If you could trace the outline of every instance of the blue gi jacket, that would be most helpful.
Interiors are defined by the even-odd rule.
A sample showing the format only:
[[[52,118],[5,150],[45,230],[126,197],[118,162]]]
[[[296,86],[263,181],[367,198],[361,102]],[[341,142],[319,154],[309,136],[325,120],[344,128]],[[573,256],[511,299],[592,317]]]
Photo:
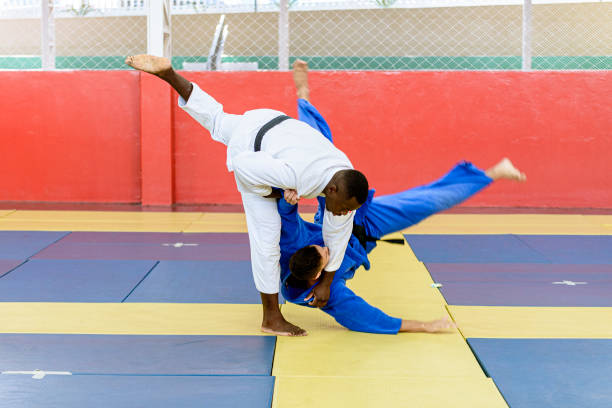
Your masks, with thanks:
[[[330,296],[327,305],[320,309],[332,316],[340,324],[351,330],[364,332],[388,334],[397,334],[401,326],[401,319],[389,316],[377,308],[372,306],[346,286],[346,281],[353,278],[356,270],[362,265],[368,270],[370,266],[366,251],[355,236],[351,236],[345,254],[342,264],[335,274],[330,290]],[[299,216],[296,205],[291,205],[281,198],[278,202],[278,210],[282,221],[280,245],[281,251],[280,265],[281,269],[281,293],[286,300],[303,306],[312,307],[304,300],[315,286],[308,288],[292,287],[288,280],[290,275],[289,260],[295,251],[309,245],[323,245],[322,228],[320,224],[306,222]],[[373,197],[374,192],[372,189],[365,204],[360,207],[355,215],[355,221],[358,225],[362,225],[367,208]],[[374,247],[375,243],[368,243],[368,251]]]

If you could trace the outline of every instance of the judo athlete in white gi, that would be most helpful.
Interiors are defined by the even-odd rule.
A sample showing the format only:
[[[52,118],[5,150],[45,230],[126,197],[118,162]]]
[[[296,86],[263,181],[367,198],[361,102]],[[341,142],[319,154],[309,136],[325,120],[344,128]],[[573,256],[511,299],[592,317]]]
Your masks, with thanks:
[[[354,169],[347,157],[319,132],[307,124],[287,117],[282,112],[266,109],[251,110],[242,115],[225,114],[221,104],[173,70],[168,59],[147,55],[127,56],[126,63],[134,68],[157,76],[171,85],[180,96],[178,105],[210,132],[212,139],[227,145],[227,169],[234,172],[237,188],[241,193],[248,227],[253,275],[256,287],[261,294],[263,309],[262,331],[279,335],[307,335],[306,331],[286,321],[279,310],[278,297],[280,281],[280,247],[281,219],[277,209],[276,199],[284,193],[286,199],[295,204],[300,197],[312,198],[322,195],[326,197],[322,234],[330,255],[322,281],[311,293],[312,305],[322,307],[326,305],[335,272],[341,264],[353,227],[354,211],[364,203],[368,194],[368,183],[364,175]]]

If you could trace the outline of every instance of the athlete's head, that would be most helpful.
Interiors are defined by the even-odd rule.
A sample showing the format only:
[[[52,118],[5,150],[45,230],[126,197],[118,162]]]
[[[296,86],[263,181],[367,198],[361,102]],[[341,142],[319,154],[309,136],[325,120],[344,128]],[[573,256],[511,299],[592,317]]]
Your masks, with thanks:
[[[316,245],[310,245],[295,252],[290,259],[289,264],[290,271],[294,277],[300,280],[310,280],[317,279],[320,277],[323,270],[329,261],[329,248]]]
[[[326,187],[324,191],[326,198],[326,209],[336,215],[344,215],[350,211],[358,209],[367,200],[369,186],[366,177],[360,172],[356,170],[349,169],[336,172]]]

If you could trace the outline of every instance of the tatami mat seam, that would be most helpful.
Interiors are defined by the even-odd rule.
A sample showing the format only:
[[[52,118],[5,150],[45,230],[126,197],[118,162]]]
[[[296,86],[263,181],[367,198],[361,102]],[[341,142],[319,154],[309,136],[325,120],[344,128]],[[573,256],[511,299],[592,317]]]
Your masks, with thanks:
[[[18,210],[6,210],[7,212],[3,214],[0,215],[0,218],[3,218],[8,216],[16,212]]]
[[[63,231],[61,231],[66,233],[57,239],[34,253],[30,255],[28,259],[32,259],[33,258],[38,254],[48,248],[65,238],[73,232],[69,231]]]
[[[201,212],[203,213],[199,213],[199,217],[191,221],[185,226],[183,228],[181,231],[181,233],[186,233],[187,229],[188,231],[190,227],[196,223],[202,220],[207,213]]]
[[[151,273],[160,263],[160,261],[156,261],[155,263],[150,269],[144,276],[130,291],[121,301],[120,303],[124,303],[129,297],[141,284]]]
[[[0,280],[1,279],[5,277],[20,267],[27,263],[30,259],[26,259],[26,260],[22,262],[18,265],[14,267],[5,273],[0,276]]]

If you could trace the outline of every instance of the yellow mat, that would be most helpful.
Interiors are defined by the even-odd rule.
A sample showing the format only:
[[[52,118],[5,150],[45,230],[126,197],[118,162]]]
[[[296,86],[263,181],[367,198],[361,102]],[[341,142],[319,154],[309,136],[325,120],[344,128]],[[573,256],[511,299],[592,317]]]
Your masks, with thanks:
[[[16,211],[14,210],[0,210],[0,217],[4,217]]]
[[[383,244],[378,245],[368,256],[371,265],[371,269],[377,268],[380,269],[385,268],[385,270],[394,275],[404,275],[408,274],[405,265],[408,264],[416,264],[420,263],[412,251],[409,245],[403,245]]]
[[[370,253],[371,269],[367,270],[361,268],[356,272],[355,277],[347,282],[349,287],[357,294],[376,306],[380,307],[389,304],[446,304],[438,289],[432,288],[433,282],[429,273],[422,263],[418,261],[409,245],[399,245],[382,242]],[[388,238],[401,238],[402,234],[391,234]]]
[[[332,318],[320,311],[290,304],[283,306],[283,313],[288,320],[307,329],[310,335],[300,338],[277,338],[273,376],[379,376],[384,377],[409,376],[484,378],[483,373],[465,341],[457,331],[442,334],[404,333],[396,335],[386,335],[352,332],[338,325]],[[425,320],[442,317],[446,312],[444,306],[428,305],[399,305],[385,308],[390,315]]]
[[[416,256],[409,245],[406,243],[402,245],[379,241],[376,247],[372,250],[368,256],[370,262],[374,265],[382,263],[392,263],[396,260],[398,265],[394,266],[397,270],[401,270],[401,263],[406,262],[419,262]],[[385,236],[384,239],[390,238],[393,239],[401,239],[405,242],[402,232],[390,234]]]
[[[103,211],[53,211],[1,210],[0,215],[0,230],[111,231],[175,232],[247,232],[244,213],[127,212]],[[612,234],[612,215],[591,215],[501,214],[488,215],[484,214],[438,214],[404,231],[405,233],[422,234],[500,234],[504,233],[525,234],[569,234],[573,235],[598,234]],[[313,221],[314,213],[303,213],[302,217],[308,221]],[[401,237],[400,233],[389,237]]]
[[[246,220],[244,213],[204,213],[200,219],[190,225],[184,232],[194,233],[199,232],[247,232]],[[300,215],[307,221],[312,222],[314,219],[314,213],[306,213]]]
[[[350,289],[370,303],[379,307],[389,304],[430,304],[445,305],[445,300],[437,288],[432,287],[433,281],[425,266],[420,262],[389,259],[385,262],[372,262],[372,268],[367,271],[362,267],[355,273],[355,278],[347,282]]]
[[[202,213],[142,212],[62,211],[16,211],[0,219],[0,230],[34,230],[57,231],[123,231],[146,232],[180,232],[186,229],[191,224],[202,217]]]
[[[188,226],[184,231],[192,233],[201,232],[247,232],[246,220],[244,213],[203,213],[202,217]]]
[[[403,407],[434,408],[446,407],[461,408],[495,408],[508,407],[490,378],[448,378],[432,377],[410,378],[403,377],[395,378],[370,376],[364,377],[282,377],[276,377],[273,408],[311,408],[315,407],[326,408],[338,408],[342,407],[361,408]]]
[[[462,334],[467,338],[608,338],[612,338],[612,308],[598,307],[586,307],[582,308],[570,307],[492,307],[470,306],[448,306],[449,311],[457,323]]]
[[[439,214],[431,217],[418,224],[407,229],[403,232],[411,234],[507,234],[566,235],[586,235],[609,234],[612,233],[604,227],[603,218],[586,218],[591,216],[575,215],[529,214]],[[612,216],[594,216],[598,217],[612,217]]]
[[[593,224],[598,225],[605,225],[612,226],[612,215],[583,215],[584,219]]]
[[[0,302],[0,333],[54,333],[77,334],[136,334],[159,335],[265,335],[260,330],[262,311],[262,305],[210,304],[121,303],[40,303]]]

